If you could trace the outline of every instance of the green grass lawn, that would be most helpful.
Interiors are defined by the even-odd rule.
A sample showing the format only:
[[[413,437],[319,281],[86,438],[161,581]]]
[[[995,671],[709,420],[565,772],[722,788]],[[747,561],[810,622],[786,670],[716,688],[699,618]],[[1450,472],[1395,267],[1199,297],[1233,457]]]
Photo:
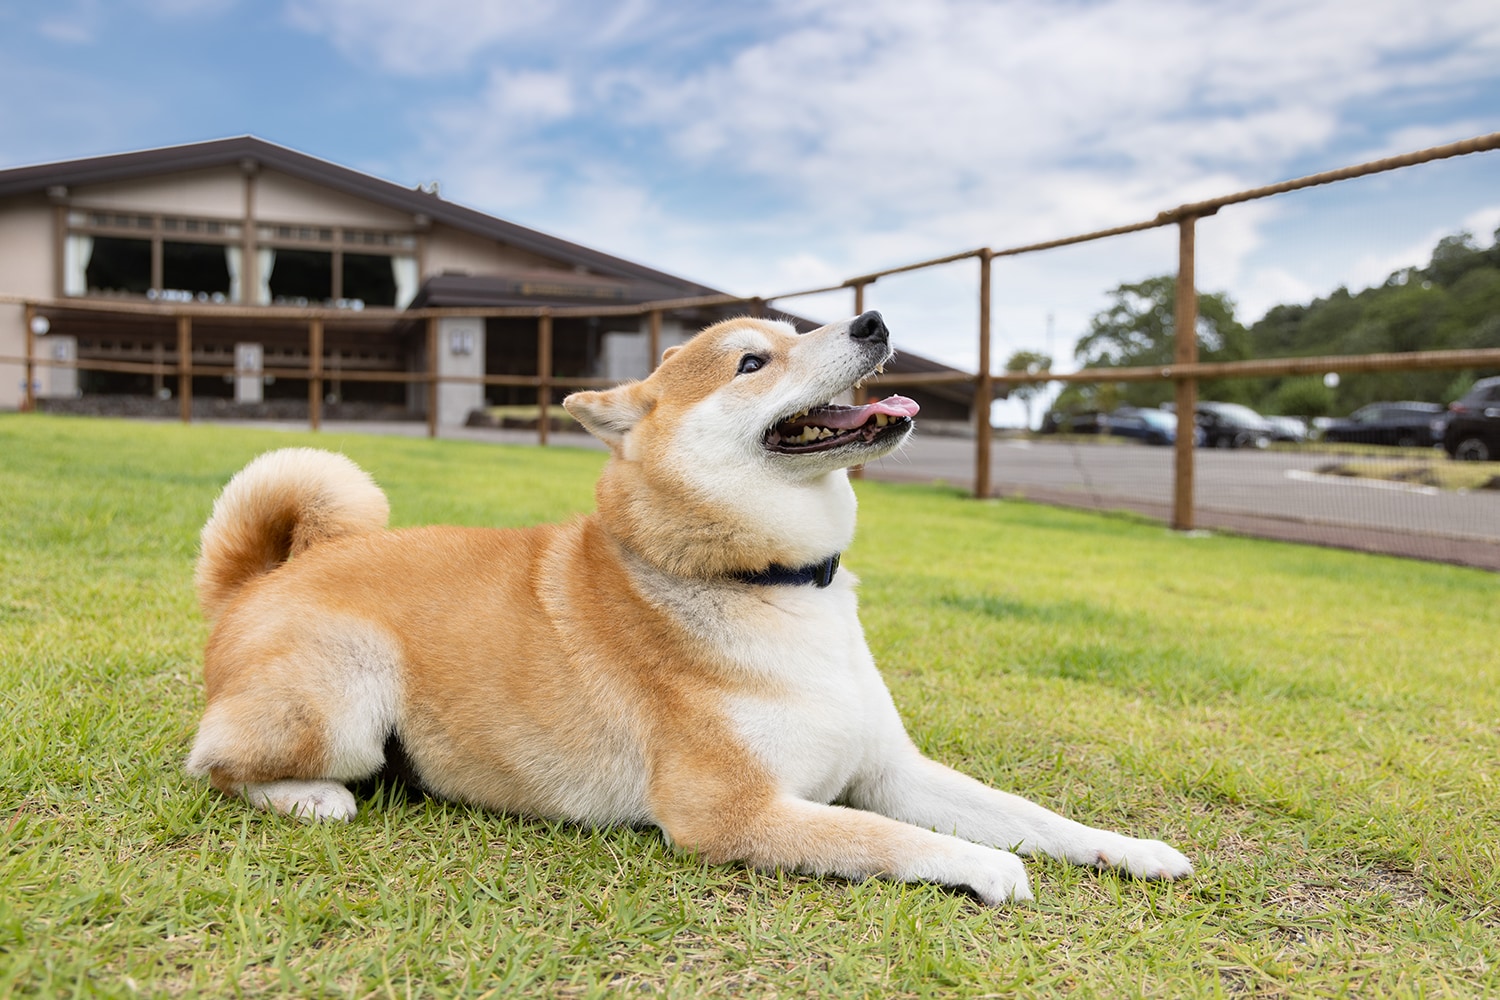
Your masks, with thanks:
[[[255,454],[277,446],[313,443],[347,452],[388,489],[396,523],[527,524],[590,508],[597,452],[46,417],[0,416],[0,995],[655,996],[1473,996],[1500,992],[1500,578],[1480,571],[1224,537],[1181,537],[1144,522],[1003,502],[973,502],[950,490],[860,482],[861,531],[844,564],[859,575],[868,637],[915,739],[930,755],[1093,824],[1169,840],[1195,860],[1198,874],[1181,884],[1142,883],[1042,859],[1029,862],[1037,903],[995,910],[934,886],[847,882],[706,865],[667,849],[655,831],[591,831],[427,801],[365,801],[354,824],[317,827],[255,812],[185,777],[181,768],[201,706],[199,656],[206,633],[189,585],[197,533],[221,484]]]

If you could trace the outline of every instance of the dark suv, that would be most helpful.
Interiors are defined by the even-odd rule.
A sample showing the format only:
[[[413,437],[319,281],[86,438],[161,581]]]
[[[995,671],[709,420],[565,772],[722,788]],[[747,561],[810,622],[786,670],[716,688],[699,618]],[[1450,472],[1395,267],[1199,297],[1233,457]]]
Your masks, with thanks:
[[[1346,419],[1333,421],[1324,431],[1323,440],[1331,442],[1347,442],[1404,447],[1429,447],[1440,441],[1444,426],[1444,407],[1435,403],[1411,402],[1381,402],[1367,405],[1357,410]]]
[[[1477,461],[1500,461],[1500,377],[1481,379],[1460,399],[1449,406],[1450,414],[1443,437],[1443,447],[1455,459]]]

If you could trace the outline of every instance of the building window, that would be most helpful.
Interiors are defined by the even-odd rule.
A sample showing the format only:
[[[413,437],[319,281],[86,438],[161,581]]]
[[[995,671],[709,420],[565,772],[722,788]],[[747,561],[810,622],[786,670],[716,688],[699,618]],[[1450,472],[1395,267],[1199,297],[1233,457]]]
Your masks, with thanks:
[[[415,294],[415,259],[402,255],[352,253],[337,249],[331,251],[278,247],[261,250],[260,263],[266,280],[258,300],[265,304],[302,306],[325,305],[343,308],[386,307],[405,308]]]
[[[232,290],[229,251],[239,249],[209,244],[177,242],[162,242],[162,290],[182,293],[191,298],[207,296],[217,301],[230,300]]]
[[[277,249],[272,258],[272,268],[267,278],[271,303],[279,305],[322,305],[334,298],[333,283],[333,255],[325,251]]]
[[[245,288],[246,267],[241,222],[77,209],[68,212],[68,233],[63,249],[64,294],[71,296],[102,295],[137,295],[170,301],[256,302],[262,304],[404,308],[414,298],[418,281],[414,234],[303,225],[261,224],[255,230],[260,242],[248,263],[256,278],[252,287]]]
[[[369,306],[392,307],[396,305],[396,282],[393,267],[393,260],[390,256],[349,253],[343,253],[342,258],[342,285],[340,297],[360,301]]]
[[[80,263],[85,280],[80,284],[89,293],[145,295],[152,287],[152,242],[148,240],[103,236],[91,238]]]

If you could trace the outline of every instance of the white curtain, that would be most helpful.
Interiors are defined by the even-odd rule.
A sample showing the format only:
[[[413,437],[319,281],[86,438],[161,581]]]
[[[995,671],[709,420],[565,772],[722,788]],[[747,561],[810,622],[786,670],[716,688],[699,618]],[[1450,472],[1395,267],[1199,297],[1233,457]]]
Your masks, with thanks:
[[[225,250],[226,263],[230,281],[229,301],[235,303],[243,303],[243,252],[241,247],[233,245],[226,245]]]
[[[88,293],[86,270],[91,257],[94,242],[93,237],[81,234],[68,234],[64,249],[64,294],[70,296],[81,296]]]
[[[270,282],[276,259],[276,251],[271,248],[259,248],[257,252],[257,283],[256,304],[269,305],[272,300],[270,286]]]
[[[416,258],[409,256],[393,256],[391,259],[396,291],[395,296],[395,308],[406,308],[417,294],[419,278]]]

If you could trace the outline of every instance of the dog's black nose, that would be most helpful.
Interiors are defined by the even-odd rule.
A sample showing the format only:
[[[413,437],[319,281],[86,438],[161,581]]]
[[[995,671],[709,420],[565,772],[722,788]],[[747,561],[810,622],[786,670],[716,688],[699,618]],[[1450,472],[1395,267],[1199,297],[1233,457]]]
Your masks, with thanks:
[[[885,342],[889,340],[889,334],[880,312],[871,310],[864,313],[853,320],[850,325],[849,334],[854,339],[862,341]]]

